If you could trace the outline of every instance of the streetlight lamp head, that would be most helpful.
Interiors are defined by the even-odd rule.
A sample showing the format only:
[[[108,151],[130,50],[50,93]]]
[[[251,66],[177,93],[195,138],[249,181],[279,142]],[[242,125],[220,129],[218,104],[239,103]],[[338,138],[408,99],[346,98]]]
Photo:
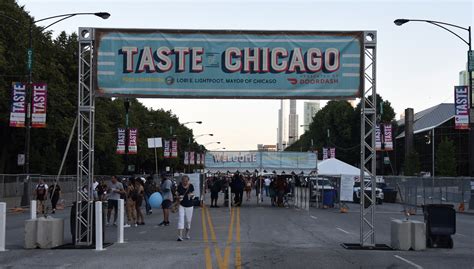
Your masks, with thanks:
[[[96,12],[98,13],[94,13],[94,15],[102,18],[103,19],[108,19],[110,17],[110,13],[106,12]]]
[[[397,19],[394,21],[394,25],[395,24],[398,26],[400,26],[410,21],[407,19]]]
[[[209,136],[213,136],[215,135],[211,133],[210,135],[209,133]]]
[[[197,124],[202,124],[202,121],[196,121]]]
[[[217,144],[221,144],[221,142],[216,142]]]

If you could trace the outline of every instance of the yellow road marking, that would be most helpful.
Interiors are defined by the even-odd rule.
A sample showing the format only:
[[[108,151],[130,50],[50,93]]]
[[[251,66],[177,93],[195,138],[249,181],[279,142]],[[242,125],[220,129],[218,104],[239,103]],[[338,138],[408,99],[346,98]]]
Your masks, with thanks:
[[[232,241],[233,237],[233,231],[235,212],[236,211],[235,208],[231,208],[231,219],[229,225],[228,236],[225,250],[224,259],[224,265],[225,265],[224,269],[227,269],[228,267],[230,255],[230,245]]]
[[[212,269],[212,259],[210,250],[208,242],[208,235],[207,228],[205,220],[206,211],[205,207],[202,207],[202,215],[201,220],[202,218],[203,233],[203,237],[204,241],[206,244],[205,253],[205,257],[206,269]]]
[[[211,219],[210,212],[206,210],[207,214],[206,215],[210,230],[212,242],[214,243],[214,248],[216,255],[218,266],[220,269],[224,268],[222,257],[219,247],[218,248],[215,232],[214,227]]]
[[[237,208],[236,233],[236,240],[237,244],[235,256],[235,268],[237,269],[241,269],[241,258],[240,237],[240,208],[241,207]]]

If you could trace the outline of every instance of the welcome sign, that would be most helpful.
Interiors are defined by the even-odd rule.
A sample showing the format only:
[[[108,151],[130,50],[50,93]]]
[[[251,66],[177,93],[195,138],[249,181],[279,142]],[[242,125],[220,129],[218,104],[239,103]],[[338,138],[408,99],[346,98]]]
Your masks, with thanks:
[[[351,98],[359,97],[363,88],[364,58],[363,32],[304,32],[300,31],[284,32],[280,31],[164,30],[99,29],[95,29],[96,89],[98,95],[107,96],[161,97],[192,98],[292,98],[296,99]]]

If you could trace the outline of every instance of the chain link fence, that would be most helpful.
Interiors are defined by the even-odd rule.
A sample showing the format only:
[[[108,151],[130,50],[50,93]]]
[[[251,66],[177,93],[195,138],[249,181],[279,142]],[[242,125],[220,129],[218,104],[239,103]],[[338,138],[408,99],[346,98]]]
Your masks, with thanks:
[[[471,182],[474,182],[474,178],[464,177],[398,177],[385,176],[384,180],[386,187],[397,191],[398,193],[396,201],[404,205],[409,212],[413,210],[416,214],[416,209],[422,205],[431,204],[452,204],[456,210],[461,211],[467,210],[471,199]]]

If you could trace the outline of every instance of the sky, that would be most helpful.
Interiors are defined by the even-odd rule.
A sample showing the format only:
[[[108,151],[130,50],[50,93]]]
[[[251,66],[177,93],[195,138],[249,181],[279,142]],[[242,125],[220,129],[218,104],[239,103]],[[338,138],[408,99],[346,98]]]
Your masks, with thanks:
[[[253,30],[377,30],[377,93],[392,103],[398,118],[405,108],[413,108],[416,112],[443,102],[453,103],[454,86],[459,83],[459,72],[466,68],[468,46],[455,36],[444,30],[426,23],[411,22],[400,27],[393,24],[396,18],[427,19],[447,22],[465,27],[473,25],[474,5],[472,1],[383,1],[319,1],[289,0],[285,1],[255,0],[228,1],[224,0],[175,0],[171,1],[153,0],[137,0],[131,1],[115,0],[17,0],[36,19],[67,13],[104,11],[112,14],[108,21],[92,16],[73,17],[51,27],[55,36],[64,30],[68,33],[77,32],[78,27],[177,29],[230,29]],[[171,110],[182,122],[203,121],[201,125],[194,124],[188,125],[196,135],[214,133],[214,137],[204,136],[197,139],[198,143],[205,144],[220,141],[221,145],[211,144],[206,148],[211,149],[224,147],[228,150],[255,150],[257,144],[276,144],[279,100],[140,99],[149,108]],[[299,124],[303,124],[303,101],[298,101]],[[459,30],[458,34],[467,39],[467,31]],[[48,21],[39,24],[46,26]],[[304,131],[300,128],[299,135]]]

